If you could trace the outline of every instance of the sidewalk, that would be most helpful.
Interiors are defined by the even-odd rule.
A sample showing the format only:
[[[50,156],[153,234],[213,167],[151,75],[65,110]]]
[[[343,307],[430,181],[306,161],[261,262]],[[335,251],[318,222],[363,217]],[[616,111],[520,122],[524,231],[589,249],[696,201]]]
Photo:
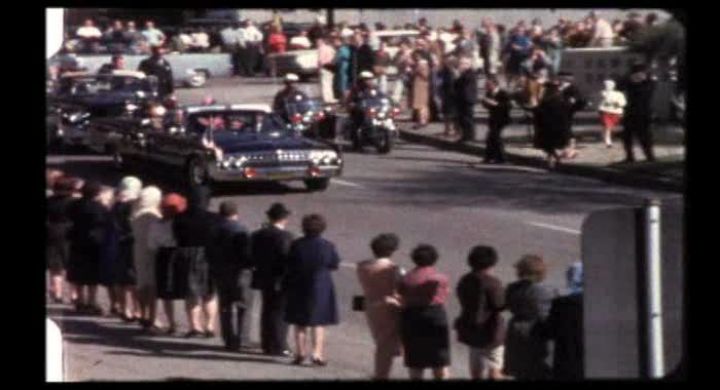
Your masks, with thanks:
[[[680,192],[684,191],[685,148],[683,130],[676,126],[658,124],[653,127],[654,137],[654,149],[657,161],[652,163],[646,162],[639,145],[635,145],[636,164],[621,163],[625,156],[623,146],[618,134],[613,137],[613,148],[607,148],[602,140],[600,125],[595,112],[586,111],[578,114],[573,128],[577,143],[578,156],[571,160],[566,160],[556,168],[558,172],[590,177],[622,185]],[[403,139],[476,156],[480,159],[485,153],[485,138],[487,130],[487,113],[483,110],[476,110],[476,141],[460,144],[442,136],[444,125],[440,123],[433,123],[421,129],[414,130],[408,117],[400,119],[400,134]],[[503,135],[508,163],[543,168],[547,167],[543,152],[532,147],[529,126],[520,122],[521,116],[514,112],[512,124],[505,128]]]

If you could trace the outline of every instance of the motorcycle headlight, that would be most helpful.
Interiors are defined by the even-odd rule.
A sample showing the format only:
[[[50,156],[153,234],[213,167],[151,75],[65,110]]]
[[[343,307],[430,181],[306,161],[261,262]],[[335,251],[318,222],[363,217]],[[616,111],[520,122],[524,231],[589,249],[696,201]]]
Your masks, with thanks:
[[[153,116],[160,117],[164,116],[166,114],[167,110],[163,106],[159,105],[154,107],[153,107],[151,112]]]
[[[68,114],[67,113],[63,116],[71,123],[75,123],[79,122],[84,119],[85,119],[90,116],[89,115],[88,113],[80,112],[74,112],[76,113]]]

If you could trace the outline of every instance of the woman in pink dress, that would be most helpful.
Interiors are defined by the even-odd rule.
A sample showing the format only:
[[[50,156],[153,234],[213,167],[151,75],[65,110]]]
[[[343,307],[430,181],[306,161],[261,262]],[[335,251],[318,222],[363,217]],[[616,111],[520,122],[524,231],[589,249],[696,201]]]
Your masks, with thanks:
[[[393,262],[390,258],[397,249],[399,244],[397,236],[393,234],[380,234],[372,240],[370,245],[374,255],[374,259],[360,262],[357,267],[357,275],[363,290],[365,299],[365,311],[369,327],[376,346],[374,360],[375,364],[374,379],[381,380],[389,378],[394,358],[400,356],[401,350],[401,342],[398,328],[400,305],[397,293],[397,284],[401,278],[403,273],[400,267]]]

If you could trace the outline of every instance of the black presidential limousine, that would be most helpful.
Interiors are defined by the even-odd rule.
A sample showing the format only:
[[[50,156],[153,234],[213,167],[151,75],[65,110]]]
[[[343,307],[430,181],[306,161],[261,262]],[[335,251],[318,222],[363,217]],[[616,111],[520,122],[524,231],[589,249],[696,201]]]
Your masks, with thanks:
[[[140,124],[116,121],[108,126],[125,126],[120,131],[122,138],[113,154],[116,166],[127,168],[138,164],[168,167],[182,174],[190,186],[209,185],[215,182],[228,182],[285,181],[302,180],[309,190],[323,190],[327,188],[331,177],[341,175],[343,162],[340,150],[331,144],[306,138],[296,134],[288,123],[272,112],[268,105],[240,104],[236,105],[188,106],[167,113],[164,117],[145,119]]]

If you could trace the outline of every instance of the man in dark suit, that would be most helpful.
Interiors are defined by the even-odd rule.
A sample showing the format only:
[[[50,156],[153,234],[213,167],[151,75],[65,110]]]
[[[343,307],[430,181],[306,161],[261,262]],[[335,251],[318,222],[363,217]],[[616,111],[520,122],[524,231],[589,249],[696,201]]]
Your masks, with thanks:
[[[560,91],[570,110],[568,112],[569,116],[568,121],[569,141],[569,145],[564,153],[564,157],[573,158],[577,155],[577,151],[575,149],[575,140],[572,125],[574,121],[574,117],[577,112],[584,109],[587,105],[587,101],[575,84],[573,82],[573,74],[565,72],[560,72],[558,76],[560,83]]]
[[[361,34],[357,34],[355,39],[356,39],[357,50],[355,54],[356,62],[354,77],[356,81],[358,79],[360,74],[364,71],[374,71],[375,57],[375,53],[369,44],[367,36]]]
[[[501,135],[502,130],[510,121],[510,113],[511,107],[510,96],[505,90],[500,88],[498,80],[493,76],[489,76],[486,81],[486,96],[481,99],[481,104],[489,111],[488,128],[488,133],[486,137],[486,155],[484,161],[486,163],[505,163],[505,158],[504,147]]]
[[[226,349],[235,351],[249,345],[250,321],[250,314],[253,304],[253,292],[251,288],[251,273],[252,263],[249,251],[249,239],[247,229],[239,222],[237,206],[234,202],[227,201],[220,204],[220,216],[222,220],[215,236],[216,258],[214,262],[215,276],[218,284],[219,296],[221,333]]]
[[[102,65],[98,70],[98,74],[111,74],[115,70],[125,70],[125,60],[123,54],[113,54],[111,58],[111,62]]]
[[[655,161],[655,158],[652,147],[653,140],[650,125],[651,125],[652,111],[651,107],[653,94],[655,86],[655,80],[648,75],[646,65],[642,64],[633,64],[630,76],[620,84],[618,89],[625,93],[627,101],[623,120],[624,128],[622,135],[623,142],[626,154],[625,162],[634,162],[635,160],[633,149],[633,140],[636,136],[639,140],[647,161]]]
[[[266,213],[269,223],[251,235],[251,255],[256,266],[252,282],[253,288],[261,290],[262,299],[261,322],[261,345],[264,353],[270,355],[289,356],[290,352],[288,348],[287,339],[288,326],[284,321],[285,304],[286,298],[282,292],[282,281],[285,276],[289,251],[293,238],[292,234],[285,230],[290,212],[282,203],[274,203]]]
[[[460,75],[455,82],[456,103],[458,127],[462,134],[459,142],[465,142],[475,140],[474,106],[477,100],[477,75],[472,69],[472,62],[470,58],[464,57],[459,60],[458,68]]]
[[[174,80],[171,66],[167,60],[163,57],[164,49],[159,46],[152,46],[151,56],[141,61],[138,67],[138,71],[144,72],[148,76],[156,76],[158,80],[158,93],[160,98],[164,98],[174,92]]]

